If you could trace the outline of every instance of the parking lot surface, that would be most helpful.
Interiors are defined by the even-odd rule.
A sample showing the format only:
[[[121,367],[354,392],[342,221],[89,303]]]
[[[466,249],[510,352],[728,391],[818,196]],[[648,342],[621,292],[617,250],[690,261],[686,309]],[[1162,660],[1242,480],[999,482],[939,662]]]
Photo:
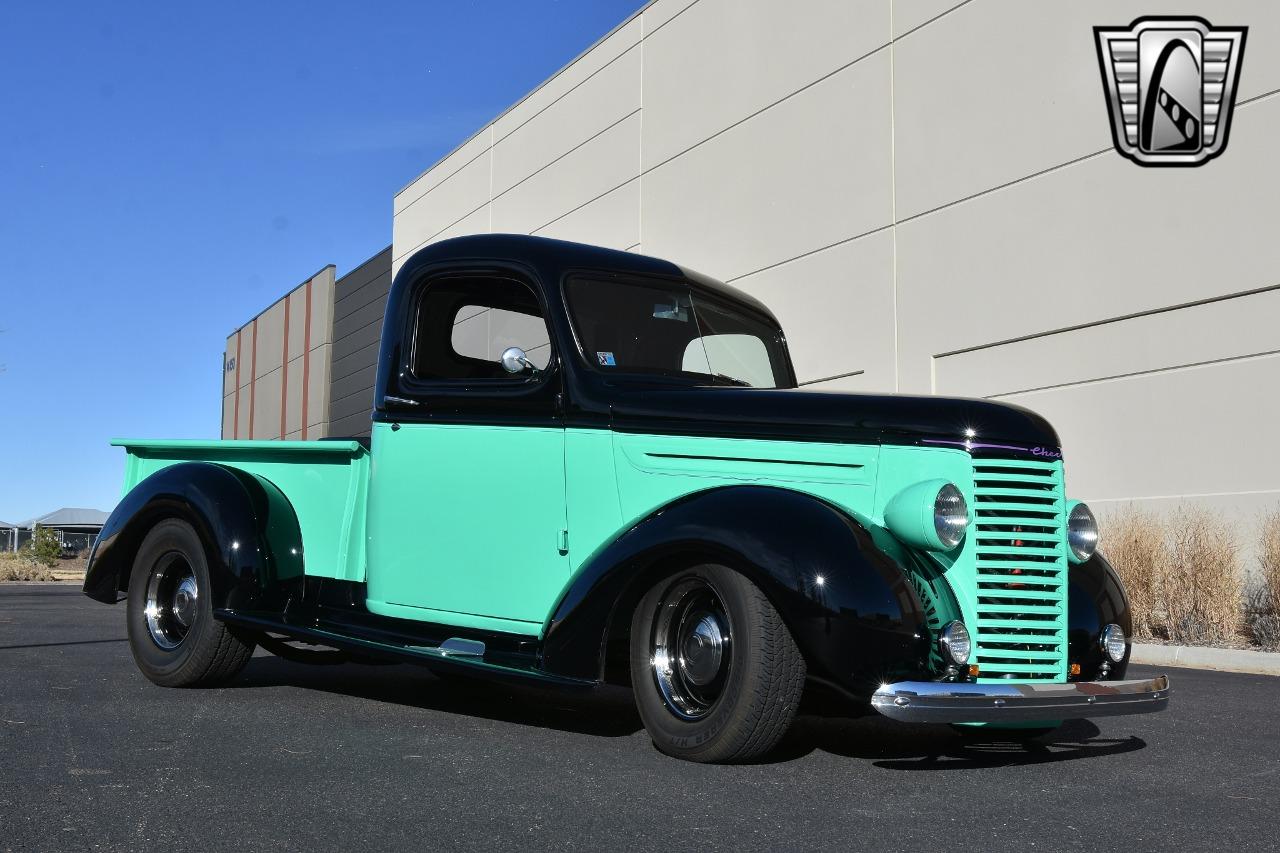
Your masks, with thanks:
[[[778,755],[753,766],[699,766],[669,759],[652,748],[623,689],[572,702],[553,694],[441,681],[416,666],[305,666],[258,653],[237,681],[220,689],[180,690],[155,688],[135,670],[125,638],[124,611],[87,600],[73,584],[0,585],[0,850],[520,850],[777,850],[781,849],[946,850],[1275,850],[1280,798],[1280,679],[1170,669],[1176,694],[1166,714],[1073,723],[1031,746],[963,738],[945,728],[904,726],[873,717],[853,720],[804,715]]]

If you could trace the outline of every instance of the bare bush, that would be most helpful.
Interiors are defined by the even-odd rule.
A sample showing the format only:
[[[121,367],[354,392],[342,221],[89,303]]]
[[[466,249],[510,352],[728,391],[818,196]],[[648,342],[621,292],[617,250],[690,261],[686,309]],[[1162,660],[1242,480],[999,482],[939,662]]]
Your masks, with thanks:
[[[1227,643],[1238,638],[1242,627],[1244,589],[1234,528],[1219,515],[1200,508],[1180,507],[1175,516],[1177,523],[1170,525],[1170,558],[1161,596],[1166,616],[1165,629],[1170,640],[1187,644],[1210,644]]]
[[[1273,591],[1267,588],[1262,582],[1250,586],[1246,599],[1245,618],[1246,632],[1255,645],[1270,651],[1280,651],[1280,612],[1272,607]]]
[[[1129,597],[1135,635],[1188,644],[1230,644],[1239,640],[1245,617],[1243,578],[1235,529],[1221,516],[1203,509],[1182,506],[1169,519],[1142,509],[1132,509],[1115,514],[1109,522],[1104,539],[1107,556],[1121,577]],[[1276,563],[1280,566],[1280,513],[1276,525]]]
[[[1258,558],[1260,573],[1258,584],[1261,589],[1262,602],[1269,611],[1280,614],[1280,510],[1275,510],[1262,518]]]
[[[58,579],[48,567],[32,559],[24,552],[17,553],[0,553],[0,581],[54,581]]]
[[[1162,592],[1161,583],[1169,558],[1165,525],[1161,519],[1146,510],[1133,509],[1116,514],[1107,526],[1104,538],[1107,556],[1121,577],[1130,601],[1134,634],[1141,637],[1159,636],[1156,612]]]
[[[1263,517],[1260,527],[1260,537],[1258,553],[1259,574],[1248,590],[1245,618],[1247,631],[1254,643],[1266,649],[1280,651],[1280,510],[1276,510]]]

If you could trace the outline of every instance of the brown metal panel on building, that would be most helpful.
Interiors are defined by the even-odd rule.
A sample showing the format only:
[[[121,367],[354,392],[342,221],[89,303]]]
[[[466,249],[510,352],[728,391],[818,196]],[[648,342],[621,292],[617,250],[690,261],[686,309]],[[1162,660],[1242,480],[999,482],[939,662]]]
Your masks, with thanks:
[[[223,397],[223,436],[231,438],[278,439],[323,438],[329,434],[329,361],[332,337],[332,297],[336,275],[332,264],[320,270],[228,337],[224,364],[224,391],[230,375],[234,373],[234,390]],[[242,393],[248,397],[243,408],[240,399]],[[241,359],[250,359],[242,371]]]
[[[392,250],[387,247],[338,280],[334,292],[329,397],[330,435],[353,436],[368,436],[371,431],[370,416],[383,313],[392,278]]]

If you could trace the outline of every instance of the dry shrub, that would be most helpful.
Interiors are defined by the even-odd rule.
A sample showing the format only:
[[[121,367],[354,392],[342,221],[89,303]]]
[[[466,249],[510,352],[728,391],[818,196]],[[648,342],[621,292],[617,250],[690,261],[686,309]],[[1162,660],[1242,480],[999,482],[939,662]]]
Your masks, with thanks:
[[[1246,627],[1254,642],[1265,649],[1280,650],[1280,511],[1273,511],[1262,519],[1258,555],[1260,573],[1249,589],[1246,607]]]
[[[1175,514],[1178,523],[1171,525],[1170,561],[1164,582],[1162,598],[1166,617],[1165,628],[1168,638],[1178,643],[1199,644],[1225,643],[1238,638],[1242,626],[1244,586],[1234,528],[1219,515],[1200,508],[1180,507]]]
[[[1222,644],[1238,640],[1244,613],[1244,588],[1234,528],[1219,515],[1200,508],[1178,507],[1172,521],[1142,509],[1132,509],[1116,514],[1108,525],[1103,538],[1106,553],[1124,583],[1130,600],[1135,635],[1191,644]]]
[[[1157,620],[1155,615],[1161,591],[1160,582],[1168,562],[1167,538],[1162,521],[1150,512],[1138,508],[1118,513],[1108,525],[1103,538],[1106,554],[1121,577],[1130,601],[1134,632],[1138,637],[1157,637]]]
[[[1252,585],[1247,593],[1245,619],[1247,632],[1254,643],[1261,648],[1272,651],[1280,651],[1280,611],[1271,609],[1272,591],[1260,582]]]
[[[54,581],[58,579],[48,567],[32,559],[25,552],[21,551],[17,553],[0,553],[0,581]]]
[[[1274,510],[1262,519],[1260,534],[1261,538],[1259,550],[1260,575],[1258,582],[1263,591],[1264,603],[1267,609],[1280,614],[1280,510]]]

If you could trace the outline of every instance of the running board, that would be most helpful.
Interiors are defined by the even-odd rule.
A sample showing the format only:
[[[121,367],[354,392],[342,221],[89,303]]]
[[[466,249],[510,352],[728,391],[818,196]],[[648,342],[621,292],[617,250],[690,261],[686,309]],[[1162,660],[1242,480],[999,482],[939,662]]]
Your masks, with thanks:
[[[486,648],[485,644],[480,641],[461,638],[448,638],[437,647],[419,646],[405,646],[404,648],[430,655],[446,658],[451,657],[460,657],[483,658]]]
[[[484,661],[486,646],[482,641],[454,637],[445,640],[437,646],[402,644],[337,632],[324,628],[286,623],[276,618],[224,609],[216,609],[213,616],[221,621],[251,629],[286,635],[293,639],[402,662],[446,666],[481,677],[565,688],[593,688],[597,682],[547,673],[531,665],[527,667]]]

